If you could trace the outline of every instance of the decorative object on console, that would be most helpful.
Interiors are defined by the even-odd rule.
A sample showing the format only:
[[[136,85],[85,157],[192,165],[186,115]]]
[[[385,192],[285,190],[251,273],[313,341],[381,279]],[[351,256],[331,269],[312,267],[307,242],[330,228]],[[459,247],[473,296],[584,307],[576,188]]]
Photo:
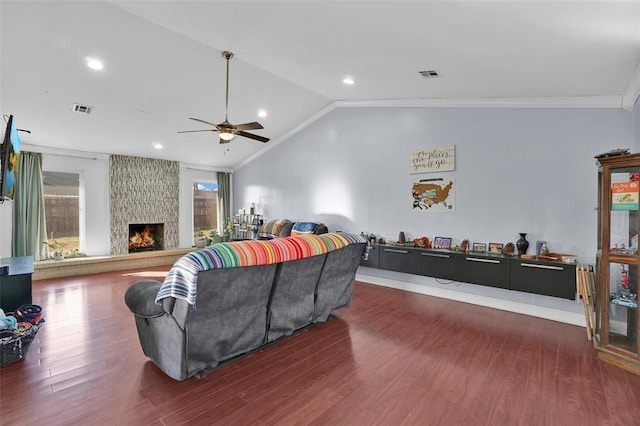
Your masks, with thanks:
[[[526,240],[526,233],[519,233],[520,237],[521,238],[517,240],[516,245],[518,252],[519,255],[526,254],[527,250],[528,250],[529,244],[528,240]]]
[[[460,251],[463,252],[467,252],[469,249],[469,241],[468,239],[465,239],[461,242],[460,247]]]
[[[541,246],[539,255],[544,256],[549,256],[549,254],[550,252],[546,241],[543,241]]]
[[[414,246],[419,247],[431,248],[431,243],[428,237],[424,236],[424,237],[414,239]]]
[[[513,256],[515,251],[515,247],[513,243],[511,242],[509,242],[503,247],[502,254],[508,256]]]

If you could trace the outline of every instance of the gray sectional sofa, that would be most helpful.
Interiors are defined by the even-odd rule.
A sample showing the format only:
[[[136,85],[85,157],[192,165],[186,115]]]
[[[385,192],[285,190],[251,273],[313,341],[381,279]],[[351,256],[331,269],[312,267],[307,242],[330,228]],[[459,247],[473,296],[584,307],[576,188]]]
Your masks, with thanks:
[[[178,297],[165,297],[155,303],[162,282],[151,280],[142,280],[131,285],[125,295],[125,302],[133,313],[143,351],[160,369],[176,380],[183,380],[193,376],[200,376],[227,360],[249,352],[312,324],[326,321],[334,310],[348,305],[351,300],[357,267],[366,246],[364,242],[357,241],[323,254],[277,263],[252,266],[213,268],[197,273],[197,303],[194,307],[185,299]]]

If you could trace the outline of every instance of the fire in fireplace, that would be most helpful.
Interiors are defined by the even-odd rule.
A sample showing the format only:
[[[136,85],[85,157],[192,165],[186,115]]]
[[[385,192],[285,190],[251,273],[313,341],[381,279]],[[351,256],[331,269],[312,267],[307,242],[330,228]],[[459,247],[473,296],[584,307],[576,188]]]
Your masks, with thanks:
[[[164,246],[163,242],[164,238],[164,224],[160,223],[154,224],[129,224],[129,246],[128,251],[129,253],[145,251],[163,250]]]

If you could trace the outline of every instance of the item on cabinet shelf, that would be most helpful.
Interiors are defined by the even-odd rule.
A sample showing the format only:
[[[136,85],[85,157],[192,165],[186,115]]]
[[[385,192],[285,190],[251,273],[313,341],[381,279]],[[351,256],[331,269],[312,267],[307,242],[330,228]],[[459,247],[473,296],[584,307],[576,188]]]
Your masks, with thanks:
[[[544,241],[538,240],[536,242],[536,256],[540,255],[540,251],[542,247]]]
[[[255,213],[255,205],[253,202],[250,207],[250,215],[254,215]]]
[[[486,252],[486,244],[482,243],[473,243],[473,252],[479,253],[483,253]]]
[[[376,241],[376,236],[372,233],[370,234],[369,234],[368,238],[371,245],[375,245]]]
[[[515,251],[515,247],[513,243],[511,242],[509,242],[503,247],[502,254],[508,256],[513,256]]]
[[[503,250],[503,244],[499,243],[489,243],[489,250],[488,248],[489,253],[494,254],[502,254]]]
[[[623,270],[623,276],[621,281],[621,285],[622,289],[616,292],[612,292],[610,295],[610,302],[613,304],[622,306],[630,308],[637,308],[637,295],[632,292],[629,287],[629,282],[628,271]]]
[[[549,256],[549,254],[550,252],[546,241],[543,241],[541,246],[539,255],[544,256]]]
[[[400,230],[398,238],[398,243],[400,244],[404,244],[406,241],[405,234],[402,230],[401,232]]]
[[[527,250],[528,250],[529,244],[528,240],[526,240],[526,233],[519,233],[520,237],[521,238],[517,240],[516,245],[516,246],[518,250],[518,254],[521,255],[526,254]]]
[[[433,244],[433,248],[436,249],[450,249],[452,240],[451,238],[439,237],[435,237]]]
[[[460,247],[460,251],[463,252],[467,252],[469,249],[469,241],[468,239],[464,239],[461,243]]]
[[[620,246],[617,245],[619,244],[614,244],[614,245],[610,250],[611,253],[624,254],[628,254],[633,255],[637,254],[637,248],[633,247],[629,248],[628,249],[624,243]]]

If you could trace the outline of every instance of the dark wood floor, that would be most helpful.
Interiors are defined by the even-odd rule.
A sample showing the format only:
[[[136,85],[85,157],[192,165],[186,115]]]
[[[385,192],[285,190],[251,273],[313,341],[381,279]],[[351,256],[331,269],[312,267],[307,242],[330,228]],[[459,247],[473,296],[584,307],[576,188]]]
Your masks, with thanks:
[[[166,267],[142,272],[111,273],[34,282],[34,302],[43,306],[47,320],[24,361],[0,369],[0,424],[64,424],[155,425],[192,424],[257,425],[286,424],[315,425],[640,425],[640,377],[599,361],[582,328],[555,322],[361,283],[357,283],[352,306],[337,312],[339,317],[221,368],[202,378],[178,382],[168,377],[144,357],[139,345],[133,318],[122,300],[128,284],[144,277],[164,277]]]

